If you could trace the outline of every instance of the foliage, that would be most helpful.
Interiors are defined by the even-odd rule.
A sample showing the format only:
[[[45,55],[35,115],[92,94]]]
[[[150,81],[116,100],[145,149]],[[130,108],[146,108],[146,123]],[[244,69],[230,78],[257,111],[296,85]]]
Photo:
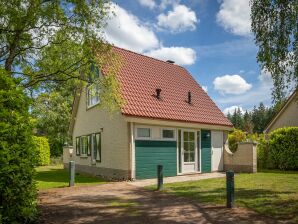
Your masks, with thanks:
[[[37,172],[36,178],[37,184],[38,189],[46,189],[62,187],[67,187],[69,183],[69,175],[68,171],[63,169],[63,165],[59,164],[61,165],[55,165],[38,167],[36,168]],[[84,174],[80,174],[76,173],[75,180],[75,185],[78,186],[82,185],[99,184],[103,184],[107,182],[104,179]]]
[[[271,107],[265,107],[263,103],[260,103],[258,107],[254,106],[253,110],[250,112],[246,111],[243,115],[239,108],[234,111],[233,116],[229,113],[227,116],[228,118],[232,123],[236,129],[240,129],[248,133],[263,133],[264,130],[273,117],[281,107],[283,104],[283,102],[280,102]]]
[[[36,155],[32,142],[32,129],[29,117],[28,109],[29,105],[29,100],[24,94],[22,89],[18,88],[12,78],[10,78],[4,70],[0,69],[0,223],[28,223],[33,220],[36,214],[36,192],[35,183],[33,179],[35,174],[34,168]]]
[[[270,134],[269,139],[269,159],[271,160],[272,164],[273,167],[269,167],[272,168],[276,168],[284,170],[298,170],[298,127],[288,127],[286,128],[281,128],[274,131]]]
[[[265,1],[255,0],[251,0],[251,8],[252,30],[255,35],[255,42],[259,49],[257,59],[264,71],[269,71],[272,77],[274,86],[272,96],[276,103],[285,97],[286,89],[291,88],[296,89],[298,84],[298,28],[297,24],[298,18],[298,2],[291,0],[272,1],[270,0]]]
[[[298,219],[298,215],[297,211],[298,205],[297,195],[298,189],[298,172],[289,172],[275,171],[271,170],[271,171],[262,172],[262,171],[255,174],[239,174],[235,176],[235,205],[251,209],[267,217],[271,217],[279,221],[289,223],[297,223]],[[188,197],[201,203],[220,205],[225,205],[226,201],[226,182],[225,178],[214,178],[212,179],[166,184],[164,186],[165,191],[178,196]],[[151,189],[155,189],[157,187],[152,185]]]
[[[45,135],[49,140],[50,147],[51,151],[51,156],[60,156],[62,153],[62,148],[67,139],[68,132],[67,134],[71,113],[72,97],[67,95],[68,94],[63,95],[63,92],[53,91],[54,92],[40,94],[35,100],[33,104],[32,111],[32,115],[36,120],[36,129],[38,135]]]
[[[229,148],[231,152],[236,152],[238,145],[239,142],[242,142],[246,140],[246,135],[243,131],[236,129],[234,129],[233,132],[228,135]]]
[[[37,161],[37,165],[42,166],[49,165],[50,163],[50,149],[47,137],[33,136],[33,143],[38,156]]]
[[[269,162],[270,162],[269,158],[268,149],[268,142],[265,138],[265,135],[263,135],[258,139],[257,150],[257,165],[259,169],[266,169],[271,166],[270,165]]]

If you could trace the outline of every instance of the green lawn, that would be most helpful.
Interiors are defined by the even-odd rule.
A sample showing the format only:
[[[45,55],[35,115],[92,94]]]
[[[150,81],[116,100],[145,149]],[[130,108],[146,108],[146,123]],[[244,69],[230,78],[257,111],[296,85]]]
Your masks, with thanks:
[[[265,171],[255,174],[240,174],[235,176],[235,199],[236,206],[246,207],[266,216],[272,217],[283,220],[283,219],[298,222],[298,172]],[[225,194],[226,191],[225,186],[226,183],[225,178],[217,178],[215,179],[209,179],[197,181],[185,182],[169,184],[165,184],[165,191],[180,196],[189,197],[204,203],[211,203],[221,205],[225,205],[226,201]]]
[[[68,173],[68,171],[64,170],[62,165],[56,165],[54,166],[44,166],[38,167],[36,168],[37,172],[36,178],[37,184],[38,189],[45,189],[63,187],[67,187],[68,185],[69,178]],[[103,179],[96,177],[83,174],[79,174],[77,173],[75,177],[75,185],[99,184],[106,183]]]

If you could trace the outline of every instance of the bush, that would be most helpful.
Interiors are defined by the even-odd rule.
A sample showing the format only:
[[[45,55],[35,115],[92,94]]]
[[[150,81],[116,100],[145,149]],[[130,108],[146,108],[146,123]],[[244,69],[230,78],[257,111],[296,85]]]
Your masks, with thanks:
[[[37,159],[37,165],[42,166],[49,165],[50,163],[50,147],[48,141],[49,140],[45,137],[41,137],[33,136],[33,142],[36,150],[38,154]]]
[[[268,140],[267,142],[264,135],[260,135],[259,139],[256,141],[258,141],[257,150],[257,164],[258,168],[265,169],[266,169],[270,166],[268,156],[269,158],[268,151]]]
[[[238,145],[239,142],[242,142],[246,140],[246,136],[245,132],[241,131],[243,130],[234,129],[233,132],[228,135],[229,148],[232,153],[236,152]]]
[[[268,150],[269,158],[268,158],[270,161],[269,168],[276,168],[284,170],[297,170],[298,168],[298,127],[289,127],[285,128],[281,128],[274,131],[270,134],[268,147],[269,151]]]
[[[18,88],[13,80],[5,71],[0,69],[0,223],[29,223],[35,218],[37,210],[36,209],[36,190],[34,178],[35,170],[34,168],[36,155],[32,142],[32,129],[29,117],[29,100],[24,94],[22,89]]]

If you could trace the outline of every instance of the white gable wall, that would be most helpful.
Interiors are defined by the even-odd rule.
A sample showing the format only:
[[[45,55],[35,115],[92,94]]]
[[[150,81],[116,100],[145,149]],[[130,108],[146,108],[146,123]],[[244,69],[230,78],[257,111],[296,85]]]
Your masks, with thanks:
[[[112,114],[105,110],[104,110],[97,106],[87,109],[86,102],[86,88],[83,88],[79,103],[74,125],[72,137],[73,136],[74,156],[78,169],[100,175],[100,171],[103,171],[103,176],[115,176],[115,177],[121,173],[125,176],[125,172],[130,173],[130,155],[129,151],[130,133],[130,129],[128,124],[124,119],[120,112],[114,113]],[[76,156],[76,137],[99,132],[101,131],[101,162],[96,162],[96,164],[92,165],[91,160],[91,156],[86,157]],[[94,167],[99,168],[103,168],[105,169],[95,171]],[[117,173],[119,174],[112,174]]]

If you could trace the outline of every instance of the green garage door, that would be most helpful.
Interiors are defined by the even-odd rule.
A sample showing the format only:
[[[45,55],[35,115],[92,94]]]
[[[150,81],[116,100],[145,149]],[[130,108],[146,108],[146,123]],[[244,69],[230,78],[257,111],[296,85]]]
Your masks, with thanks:
[[[202,130],[201,133],[201,154],[202,172],[211,172],[211,131],[209,130]]]
[[[175,141],[159,141],[139,140],[135,140],[135,148],[136,170],[136,179],[142,179],[157,178],[157,165],[163,165],[163,172],[164,176],[177,176],[177,149]]]

